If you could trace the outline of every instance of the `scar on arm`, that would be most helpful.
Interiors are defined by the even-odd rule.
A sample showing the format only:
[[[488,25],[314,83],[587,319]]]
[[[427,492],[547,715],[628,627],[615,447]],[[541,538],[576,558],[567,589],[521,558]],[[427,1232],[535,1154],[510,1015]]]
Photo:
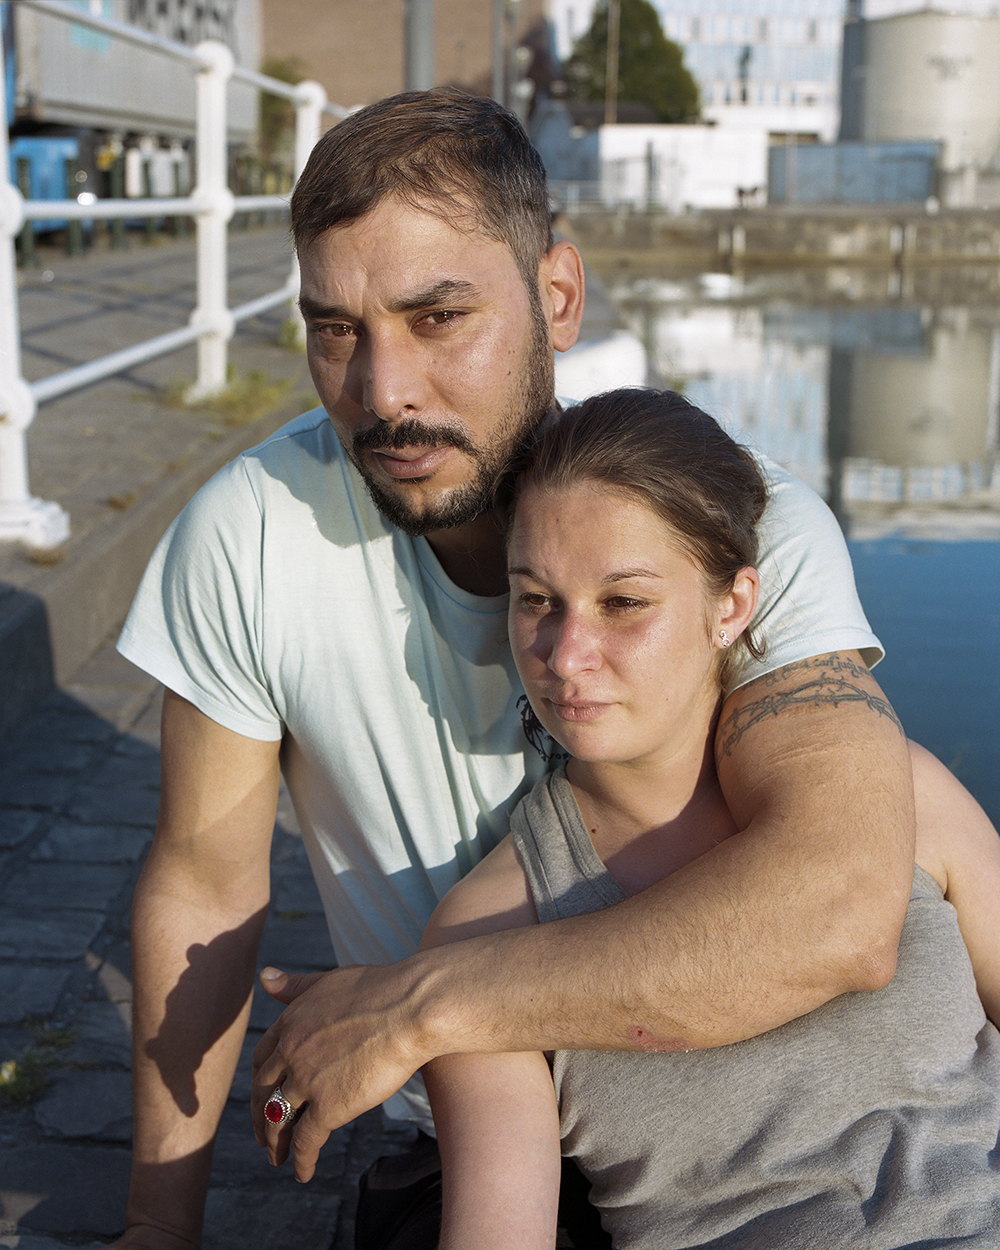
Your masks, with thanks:
[[[835,654],[815,657],[784,667],[758,678],[752,685],[756,698],[737,708],[727,717],[718,734],[717,750],[727,757],[746,733],[758,723],[791,707],[806,705],[816,706],[861,703],[894,724],[901,736],[905,738],[904,730],[890,703],[876,690],[868,688],[868,670],[846,657]]]

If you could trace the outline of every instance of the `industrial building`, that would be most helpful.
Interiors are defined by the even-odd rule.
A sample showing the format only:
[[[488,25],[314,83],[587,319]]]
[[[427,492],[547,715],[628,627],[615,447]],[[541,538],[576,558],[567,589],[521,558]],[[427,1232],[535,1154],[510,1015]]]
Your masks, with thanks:
[[[572,109],[547,103],[535,117],[535,135],[551,170],[572,196],[596,198],[606,205],[656,206],[670,210],[764,203],[926,203],[937,206],[984,208],[1000,205],[1000,21],[994,0],[958,0],[943,10],[916,0],[671,0],[654,0],[668,36],[678,42],[702,92],[703,132],[700,142],[670,132],[691,128],[602,126],[596,134],[581,126]],[[549,0],[557,47],[563,55],[590,23],[591,0]],[[723,141],[722,132],[743,137],[744,148]]]
[[[867,17],[852,11],[845,26],[843,70],[841,140],[868,144],[930,141],[939,144],[936,196],[952,207],[1000,206],[1000,17],[994,12],[973,12],[971,0],[942,12],[931,8]]]
[[[48,199],[117,193],[167,195],[187,193],[191,177],[189,148],[195,125],[193,72],[170,59],[22,3],[0,0],[7,93],[7,121],[10,131],[11,173],[31,198]],[[192,46],[208,38],[228,45],[237,64],[257,71],[261,56],[260,0],[218,0],[193,6],[184,0],[87,0],[80,6],[93,16],[129,23],[151,34]],[[255,139],[258,115],[257,90],[246,84],[230,84],[230,140],[234,146],[247,145]]]

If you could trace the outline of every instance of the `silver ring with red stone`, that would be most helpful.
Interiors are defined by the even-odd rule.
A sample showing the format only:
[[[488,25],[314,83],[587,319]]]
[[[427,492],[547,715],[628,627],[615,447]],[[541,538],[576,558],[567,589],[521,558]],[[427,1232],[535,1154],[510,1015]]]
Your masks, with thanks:
[[[294,1120],[298,1113],[298,1109],[292,1107],[279,1086],[274,1091],[264,1107],[264,1114],[268,1121],[275,1125],[280,1126]]]

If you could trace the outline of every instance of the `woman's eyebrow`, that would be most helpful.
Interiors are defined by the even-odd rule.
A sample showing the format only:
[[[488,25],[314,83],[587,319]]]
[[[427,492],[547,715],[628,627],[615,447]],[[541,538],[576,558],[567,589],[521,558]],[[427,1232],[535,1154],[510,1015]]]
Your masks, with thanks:
[[[661,574],[654,571],[639,567],[640,568],[629,568],[611,573],[602,580],[604,585],[624,580],[636,578],[661,580]]]
[[[613,584],[621,581],[638,578],[661,580],[662,574],[641,567],[639,568],[630,568],[610,573],[602,579],[602,584]],[[512,566],[507,569],[508,576],[523,576],[538,579],[533,570],[526,566]]]

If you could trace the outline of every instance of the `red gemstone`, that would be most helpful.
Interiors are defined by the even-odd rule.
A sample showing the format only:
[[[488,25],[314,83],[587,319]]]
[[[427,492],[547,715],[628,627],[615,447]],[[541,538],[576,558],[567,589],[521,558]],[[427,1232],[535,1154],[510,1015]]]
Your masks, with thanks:
[[[284,1108],[280,1102],[275,1099],[271,1099],[265,1104],[264,1113],[269,1121],[276,1124],[282,1121],[284,1114]]]

